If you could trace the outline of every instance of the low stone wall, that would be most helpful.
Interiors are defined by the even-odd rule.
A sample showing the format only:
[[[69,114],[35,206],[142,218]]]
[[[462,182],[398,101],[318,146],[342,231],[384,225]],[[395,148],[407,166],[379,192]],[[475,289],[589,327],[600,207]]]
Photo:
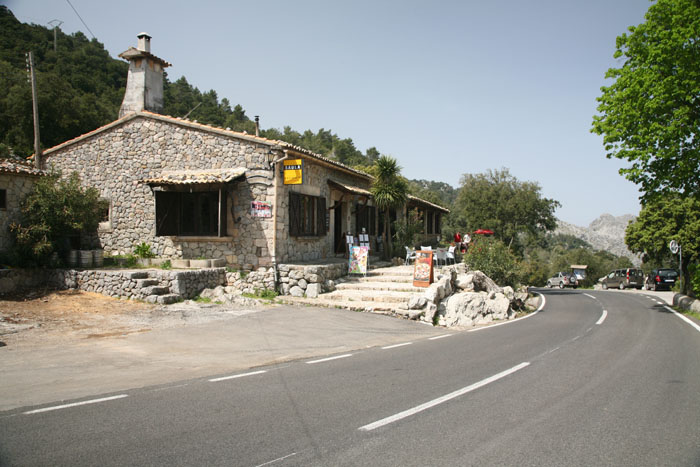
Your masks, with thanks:
[[[281,295],[304,296],[312,298],[316,297],[321,293],[333,291],[335,288],[335,280],[343,276],[347,275],[347,261],[321,265],[315,264],[308,265],[298,264],[283,264],[278,266],[279,278],[279,291]]]
[[[226,285],[244,293],[249,293],[254,294],[258,290],[276,290],[275,274],[273,268],[260,267],[257,270],[249,272],[226,272]]]
[[[145,286],[142,281],[147,278],[158,282],[156,286],[169,288],[170,294],[178,295],[182,300],[196,297],[202,290],[226,284],[226,268],[209,268],[207,269],[182,271],[176,270],[143,269],[135,270],[112,270],[108,269],[88,270],[58,269],[16,269],[0,270],[0,294],[4,294],[38,288],[43,286],[55,289],[72,289],[100,293],[107,296],[126,299],[143,299]],[[145,272],[148,277],[143,277]]]
[[[700,300],[678,293],[674,294],[672,302],[674,306],[677,306],[685,310],[687,310],[700,313]]]

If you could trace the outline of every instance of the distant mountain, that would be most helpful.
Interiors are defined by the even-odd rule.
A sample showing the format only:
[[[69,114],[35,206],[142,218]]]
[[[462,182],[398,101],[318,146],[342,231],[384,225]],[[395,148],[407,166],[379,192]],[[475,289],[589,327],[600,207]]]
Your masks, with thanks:
[[[626,227],[630,222],[635,220],[637,216],[629,215],[624,215],[616,217],[609,214],[603,214],[587,227],[581,227],[561,221],[558,222],[558,226],[554,233],[557,234],[566,234],[574,236],[583,240],[590,244],[594,249],[607,251],[619,256],[626,256],[636,265],[641,265],[641,258],[629,251],[626,246],[624,240]]]

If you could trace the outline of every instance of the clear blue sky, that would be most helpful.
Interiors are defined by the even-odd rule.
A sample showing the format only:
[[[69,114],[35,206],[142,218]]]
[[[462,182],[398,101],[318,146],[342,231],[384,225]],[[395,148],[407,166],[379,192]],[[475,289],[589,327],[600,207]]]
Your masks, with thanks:
[[[70,0],[88,27],[114,57],[136,43],[136,34],[144,30],[152,36],[152,53],[174,64],[167,70],[171,81],[183,75],[203,92],[212,89],[235,104],[240,103],[249,116],[260,115],[262,128],[290,126],[297,131],[325,128],[353,141],[362,152],[371,146],[398,159],[406,178],[442,181],[458,188],[461,175],[506,167],[520,180],[540,182],[544,196],[561,201],[558,218],[584,227],[605,211],[615,215],[639,213],[638,188],[617,173],[625,162],[605,159],[601,138],[589,132],[606,70],[614,65],[615,38],[629,26],[639,24],[651,3],[646,0],[588,0],[398,1],[260,0],[256,1]],[[61,29],[68,34],[79,30],[92,37],[66,0],[2,0],[20,21],[45,25],[54,18],[64,22]]]

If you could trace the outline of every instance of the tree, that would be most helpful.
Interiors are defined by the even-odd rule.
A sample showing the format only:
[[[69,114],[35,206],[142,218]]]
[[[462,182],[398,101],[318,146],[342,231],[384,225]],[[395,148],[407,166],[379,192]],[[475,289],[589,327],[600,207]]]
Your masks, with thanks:
[[[687,195],[700,196],[700,178],[697,173],[700,164],[700,68],[700,0],[660,0],[646,12],[646,22],[629,28],[629,32],[617,37],[615,59],[624,58],[623,67],[609,69],[605,77],[616,80],[612,85],[601,88],[602,94],[598,99],[598,115],[593,118],[592,132],[602,135],[607,158],[615,157],[631,162],[631,166],[619,170],[627,179],[639,185],[643,200],[647,201],[665,192],[679,192]]]
[[[691,263],[697,264],[700,260],[700,200],[676,195],[656,200],[644,206],[635,222],[631,223],[626,229],[625,242],[630,250],[637,253],[644,253],[648,261],[661,262],[670,255],[668,244],[672,240],[676,240],[681,246],[683,259],[682,272],[686,279],[682,285],[682,292],[687,294],[690,290],[687,280]]]
[[[515,287],[520,280],[521,272],[521,267],[517,259],[506,245],[496,238],[480,237],[475,239],[465,255],[464,261],[471,270],[479,270],[488,276],[499,285]]]
[[[71,236],[82,234],[93,235],[97,228],[105,205],[100,201],[98,189],[92,187],[86,188],[81,186],[78,174],[74,172],[69,178],[61,178],[60,173],[56,172],[40,178],[21,205],[21,222],[10,225],[10,230],[15,235],[16,247],[15,252],[20,257],[14,259],[36,264],[46,264],[49,256],[52,252],[67,248],[66,243]]]
[[[539,184],[532,182],[521,182],[511,175],[507,168],[480,174],[466,174],[462,176],[460,189],[452,212],[454,228],[461,231],[469,231],[479,229],[489,229],[494,231],[496,237],[502,241],[509,247],[522,247],[518,244],[520,235],[540,235],[556,228],[555,209],[560,206],[560,202],[541,197]]]
[[[385,256],[389,258],[393,251],[391,242],[390,211],[404,205],[406,201],[408,189],[405,181],[400,175],[401,168],[398,164],[396,159],[382,154],[377,160],[375,178],[371,188],[371,193],[377,208],[385,212],[384,232]]]

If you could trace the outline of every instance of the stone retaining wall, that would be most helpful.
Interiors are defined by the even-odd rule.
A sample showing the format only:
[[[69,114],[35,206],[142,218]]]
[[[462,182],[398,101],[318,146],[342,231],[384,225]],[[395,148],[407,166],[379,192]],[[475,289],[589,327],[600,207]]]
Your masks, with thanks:
[[[282,264],[278,266],[279,276],[279,291],[281,295],[305,296],[312,298],[316,297],[321,293],[333,291],[335,288],[335,280],[340,277],[347,275],[347,262],[332,263],[334,264],[314,265]]]

